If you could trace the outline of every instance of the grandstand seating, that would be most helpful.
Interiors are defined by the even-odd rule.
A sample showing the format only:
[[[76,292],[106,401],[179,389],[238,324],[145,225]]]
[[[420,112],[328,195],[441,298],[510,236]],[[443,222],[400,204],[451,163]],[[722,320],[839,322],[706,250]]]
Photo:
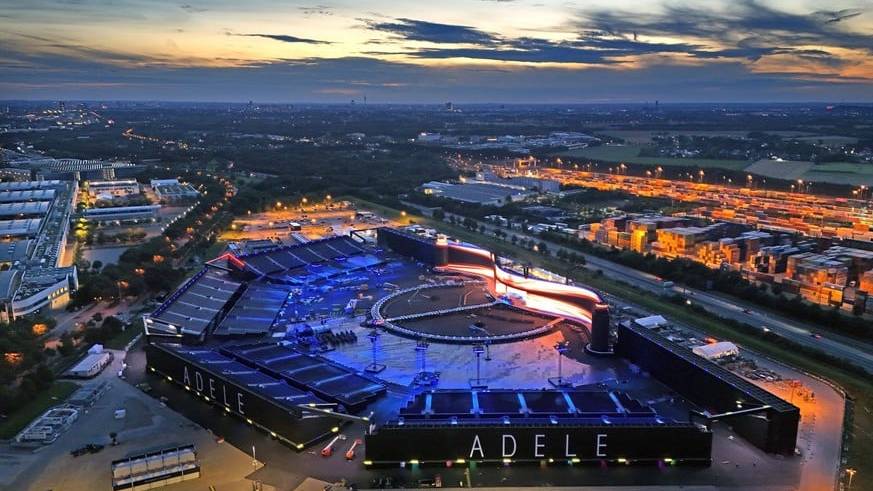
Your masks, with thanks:
[[[255,283],[250,283],[231,309],[214,331],[214,335],[251,335],[268,333],[270,329],[284,303],[287,299],[288,292],[280,287]]]
[[[338,259],[342,257],[360,254],[364,252],[350,237],[340,236],[298,244],[270,249],[240,256],[241,260],[245,262],[248,268],[260,275],[270,275],[282,272],[287,272],[311,264],[316,264]]]
[[[323,399],[341,404],[351,410],[358,409],[385,393],[386,387],[381,383],[347,368],[321,358],[299,352],[292,348],[270,343],[257,343],[259,344],[232,346],[221,348],[222,353],[250,366],[255,367],[273,376],[281,378],[298,388],[311,391]]]
[[[298,413],[298,405],[311,403],[324,404],[324,401],[309,393],[292,386],[282,379],[268,375],[236,361],[232,358],[212,350],[201,348],[191,348],[179,346],[172,350],[177,356],[220,376],[241,387],[246,387],[260,394],[272,398],[273,402],[286,407]]]

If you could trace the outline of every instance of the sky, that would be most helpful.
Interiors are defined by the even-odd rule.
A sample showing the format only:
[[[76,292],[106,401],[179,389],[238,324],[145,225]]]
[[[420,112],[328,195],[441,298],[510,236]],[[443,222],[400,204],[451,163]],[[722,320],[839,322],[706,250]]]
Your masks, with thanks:
[[[873,102],[873,1],[848,1],[766,0],[704,0],[681,2],[666,0],[442,0],[426,1],[346,0],[314,2],[251,0],[0,0],[0,99],[46,99],[297,102],[428,103],[632,103],[658,100],[662,102]]]

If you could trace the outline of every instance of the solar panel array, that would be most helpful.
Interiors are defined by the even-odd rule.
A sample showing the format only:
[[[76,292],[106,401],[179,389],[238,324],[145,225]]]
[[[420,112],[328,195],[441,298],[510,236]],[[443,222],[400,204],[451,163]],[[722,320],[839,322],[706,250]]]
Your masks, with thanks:
[[[386,392],[385,384],[359,374],[352,370],[316,356],[301,353],[292,348],[270,343],[222,347],[221,352],[251,366],[256,367],[275,377],[281,378],[301,389],[309,390],[325,400],[339,403],[350,409],[358,409]]]

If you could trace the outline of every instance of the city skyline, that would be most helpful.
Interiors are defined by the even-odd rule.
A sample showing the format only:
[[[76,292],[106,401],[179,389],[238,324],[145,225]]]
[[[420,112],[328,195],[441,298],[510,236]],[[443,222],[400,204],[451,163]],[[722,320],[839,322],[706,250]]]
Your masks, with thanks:
[[[824,10],[813,2],[778,2],[753,0],[696,4],[656,1],[638,3],[616,2],[453,1],[436,5],[396,4],[384,1],[307,3],[227,2],[58,1],[40,0],[22,4],[0,1],[0,86],[6,99],[64,99],[265,102],[347,102],[352,99],[380,103],[482,102],[487,103],[623,103],[659,100],[663,102],[873,102],[873,64],[871,56],[873,16],[858,2],[836,2]]]

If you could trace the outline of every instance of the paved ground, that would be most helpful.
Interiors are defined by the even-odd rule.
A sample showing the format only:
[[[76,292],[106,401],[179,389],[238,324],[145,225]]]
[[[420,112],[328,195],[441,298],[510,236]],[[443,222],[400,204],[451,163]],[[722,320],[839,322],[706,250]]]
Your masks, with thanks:
[[[218,490],[251,491],[251,483],[245,477],[253,471],[252,458],[227,443],[218,443],[212,434],[117,377],[117,371],[121,369],[123,352],[116,352],[116,361],[96,379],[109,381],[113,387],[53,444],[34,451],[13,448],[8,445],[0,446],[0,490],[63,491],[86,491],[111,489],[110,461],[147,450],[161,448],[175,444],[195,443],[202,469],[202,478],[162,488],[171,491],[203,490],[214,484]],[[110,432],[117,432],[120,445],[108,446],[100,453],[73,458],[68,452],[89,443],[108,444]],[[121,408],[128,410],[126,418],[118,420],[113,417],[114,411]]]

